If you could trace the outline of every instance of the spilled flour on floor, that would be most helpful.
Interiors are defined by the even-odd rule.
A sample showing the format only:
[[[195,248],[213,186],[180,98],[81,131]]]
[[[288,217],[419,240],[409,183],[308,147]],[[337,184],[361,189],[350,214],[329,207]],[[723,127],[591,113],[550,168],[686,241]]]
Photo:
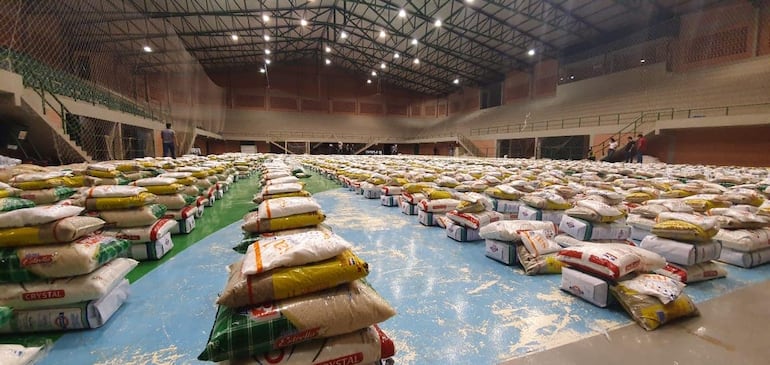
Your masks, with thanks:
[[[174,365],[185,356],[177,354],[177,348],[174,344],[166,348],[150,353],[141,353],[141,350],[136,350],[132,355],[125,352],[111,359],[95,363],[95,365]]]
[[[493,280],[485,283],[474,289],[467,292],[468,295],[472,295],[477,294],[480,292],[489,288],[496,284],[499,280]]]
[[[324,223],[330,225],[332,229],[339,228],[345,228],[358,227],[372,231],[378,231],[403,228],[410,224],[408,221],[387,216],[377,216],[365,215],[360,212],[359,208],[353,205],[340,205],[336,206],[333,212],[327,213],[327,217]]]

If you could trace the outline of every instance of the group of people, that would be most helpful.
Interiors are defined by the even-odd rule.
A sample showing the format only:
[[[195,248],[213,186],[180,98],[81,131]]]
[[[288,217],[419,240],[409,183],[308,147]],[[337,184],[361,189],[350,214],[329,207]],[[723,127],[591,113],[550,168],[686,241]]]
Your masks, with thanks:
[[[647,141],[643,134],[638,134],[636,141],[632,136],[628,136],[626,145],[620,150],[618,150],[619,142],[614,137],[610,137],[607,155],[601,160],[607,162],[618,162],[622,161],[631,163],[634,162],[642,163],[643,156],[646,151],[647,145]],[[589,147],[588,156],[588,160],[595,160],[595,156],[592,150]]]

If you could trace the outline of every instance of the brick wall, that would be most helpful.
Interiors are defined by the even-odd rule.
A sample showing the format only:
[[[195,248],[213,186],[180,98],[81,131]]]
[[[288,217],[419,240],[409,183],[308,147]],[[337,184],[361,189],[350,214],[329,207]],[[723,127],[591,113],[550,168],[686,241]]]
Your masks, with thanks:
[[[665,162],[677,164],[706,164],[752,166],[770,166],[770,141],[767,137],[770,133],[770,124],[760,126],[743,126],[712,128],[700,128],[665,130],[659,135],[649,137],[650,147],[648,154],[656,157]]]

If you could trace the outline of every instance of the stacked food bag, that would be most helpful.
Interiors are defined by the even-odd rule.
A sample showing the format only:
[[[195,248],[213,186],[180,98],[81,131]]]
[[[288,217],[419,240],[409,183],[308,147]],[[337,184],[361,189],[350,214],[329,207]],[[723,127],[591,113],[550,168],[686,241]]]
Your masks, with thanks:
[[[26,173],[17,175],[10,179],[10,187],[22,190],[16,192],[16,196],[33,202],[37,205],[45,205],[54,204],[68,198],[76,192],[76,190],[65,185],[65,179],[69,174],[63,171],[58,171],[54,172],[34,173]]]
[[[130,181],[121,171],[117,169],[117,165],[110,163],[97,163],[93,164],[89,164],[84,172],[89,178],[89,183],[85,184],[86,186],[97,185],[95,186],[106,185],[127,185]]]
[[[713,238],[723,246],[718,261],[746,268],[758,266],[770,262],[770,224],[770,217],[757,214],[758,210],[754,205],[738,206],[732,208],[713,208],[708,212],[717,219],[721,228]]]
[[[253,235],[244,256],[230,266],[228,282],[217,302],[219,309],[207,344],[199,359],[206,361],[226,361],[231,364],[254,363],[302,364],[344,361],[355,363],[372,363],[394,355],[394,343],[375,325],[395,315],[395,311],[362,279],[369,273],[368,264],[354,254],[350,243],[319,224],[325,219],[320,206],[312,197],[296,194],[303,190],[271,194],[270,187],[300,183],[287,181],[279,163],[270,163],[263,169],[264,185],[257,210],[246,215],[243,230]]]
[[[561,265],[554,255],[562,248],[551,239],[557,234],[557,228],[552,222],[541,221],[503,220],[488,224],[479,230],[479,236],[485,240],[486,256],[508,265],[514,265],[518,262],[526,275],[553,274],[561,272]]]
[[[199,197],[203,192],[196,184],[198,179],[192,176],[192,172],[165,172],[156,178],[164,180],[153,180],[158,183],[162,182],[171,182],[170,178],[175,180],[172,184],[184,186],[181,190],[173,196],[177,205],[183,201],[187,203],[178,209],[167,209],[164,217],[175,220],[178,224],[177,229],[172,229],[172,234],[186,234],[191,232],[195,227],[195,219],[201,217],[205,208],[204,204],[199,203]]]
[[[418,205],[421,201],[429,199],[425,192],[433,192],[430,190],[438,186],[432,182],[410,182],[402,185],[402,192],[400,202],[400,209],[403,214],[410,215],[418,215]]]
[[[514,219],[515,215],[501,213],[493,210],[493,204],[490,198],[484,195],[473,192],[461,193],[457,195],[459,202],[453,209],[446,213],[446,218],[450,221],[446,225],[447,236],[457,241],[463,242],[481,240],[482,238],[479,233],[480,229],[488,224],[502,220],[507,220]],[[422,223],[426,225],[431,225],[430,218],[428,218],[428,222]],[[421,210],[419,214],[430,214]]]
[[[625,215],[620,210],[601,201],[586,199],[576,201],[576,206],[565,210],[559,225],[559,230],[578,240],[590,241],[601,240],[625,240],[630,238],[631,234],[631,227],[623,222]]]
[[[559,225],[564,214],[564,211],[572,207],[572,203],[562,195],[575,195],[568,188],[563,187],[559,189],[538,190],[527,194],[521,197],[521,200],[525,205],[520,206],[518,212],[518,219],[524,220],[549,221]]]
[[[723,267],[711,261],[719,258],[722,247],[721,243],[713,239],[718,230],[718,221],[715,217],[701,216],[690,213],[662,212],[656,217],[656,223],[652,228],[651,233],[642,240],[639,246],[647,250],[660,254],[669,263],[667,267],[657,272],[684,282],[690,283],[723,277],[727,274]]]
[[[0,333],[15,333],[69,330],[99,327],[105,323],[125,301],[129,292],[129,284],[123,277],[137,265],[135,260],[119,257],[124,255],[131,244],[127,241],[97,233],[106,223],[98,218],[78,215],[85,209],[77,206],[55,205],[41,207],[23,208],[0,213],[0,273],[0,306],[13,307],[12,319],[0,327]]]

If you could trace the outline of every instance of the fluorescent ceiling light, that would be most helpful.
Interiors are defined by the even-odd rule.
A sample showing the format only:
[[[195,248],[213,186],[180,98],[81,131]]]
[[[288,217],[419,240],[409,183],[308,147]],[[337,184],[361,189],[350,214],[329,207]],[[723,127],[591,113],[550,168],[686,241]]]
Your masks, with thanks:
[[[395,52],[393,57],[396,59],[398,59],[400,56],[401,55],[397,52]]]
[[[457,78],[453,80],[454,85],[455,84],[459,84],[459,78],[458,80]]]
[[[147,45],[146,44],[143,48],[143,51],[149,53],[153,51],[151,47]]]
[[[419,64],[420,62],[421,61],[417,58],[416,57],[413,61],[414,64]]]
[[[265,64],[269,65],[270,63],[271,65],[271,61],[270,59],[266,59],[265,62]]]
[[[345,39],[349,36],[348,35],[345,31],[342,31],[340,34],[340,38]]]
[[[382,63],[381,63],[380,67],[381,69],[385,69],[386,68],[386,64],[384,62]]]
[[[325,58],[325,64],[327,65],[331,64],[331,60],[327,58],[326,60]]]
[[[239,40],[239,36],[237,34],[233,34],[232,33],[231,38],[233,41],[237,41]]]
[[[301,19],[300,21],[300,25],[302,26],[306,26],[308,25],[308,21],[304,19]]]
[[[442,23],[441,20],[437,19],[436,21],[435,19],[434,26],[437,27],[441,27]]]
[[[527,54],[529,55],[527,56],[534,56],[536,52],[535,49],[532,49],[528,50]]]
[[[271,54],[271,51],[269,49],[265,49],[264,53],[267,55]]]
[[[331,48],[327,46],[325,48],[325,52],[328,53],[332,52],[331,51]]]
[[[380,38],[385,38],[387,35],[385,31],[384,30],[380,30],[379,35]]]
[[[404,9],[400,9],[398,13],[398,16],[401,18],[405,18],[406,16],[406,11]]]
[[[418,40],[415,38],[413,38],[411,42],[412,45],[416,45],[418,44]]]
[[[262,15],[262,20],[265,22],[269,21],[270,19],[269,15],[265,14]]]
[[[261,73],[265,73],[267,71],[263,68],[260,68],[259,72]]]
[[[367,81],[367,84],[371,84],[372,83],[371,79],[367,79],[366,83]]]
[[[373,76],[377,76],[377,75],[376,71],[372,71],[371,74]]]
[[[263,37],[265,41],[270,41],[271,37],[269,36],[271,35],[265,34]]]

